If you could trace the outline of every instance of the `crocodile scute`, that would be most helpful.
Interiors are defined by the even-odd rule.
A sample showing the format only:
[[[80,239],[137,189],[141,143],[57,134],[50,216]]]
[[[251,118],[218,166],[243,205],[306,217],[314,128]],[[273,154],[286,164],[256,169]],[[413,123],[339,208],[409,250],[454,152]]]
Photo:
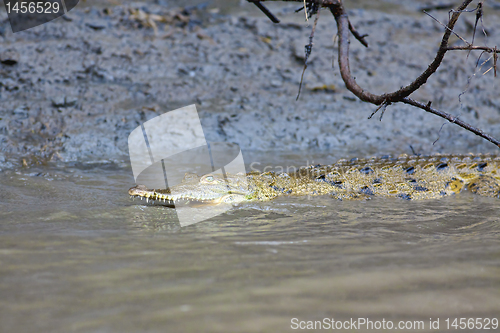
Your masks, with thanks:
[[[338,200],[349,200],[376,197],[393,197],[408,200],[433,199],[466,191],[479,195],[500,198],[500,156],[487,154],[477,155],[442,155],[422,156],[418,155],[393,157],[387,156],[379,158],[340,160],[331,165],[319,165],[302,168],[292,173],[276,173],[272,172],[240,174],[210,174],[200,177],[190,174],[183,182],[168,189],[148,189],[143,185],[132,187],[129,191],[130,196],[153,201],[158,200],[168,204],[175,204],[179,202],[195,202],[216,204],[223,203],[234,203],[246,201],[266,201],[281,196],[308,196],[329,195]]]

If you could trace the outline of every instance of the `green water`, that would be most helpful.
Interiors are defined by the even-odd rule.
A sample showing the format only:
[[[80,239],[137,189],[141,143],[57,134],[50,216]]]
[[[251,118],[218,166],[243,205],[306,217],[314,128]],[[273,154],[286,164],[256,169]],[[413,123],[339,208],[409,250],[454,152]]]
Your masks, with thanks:
[[[445,318],[498,318],[500,313],[500,200],[465,194],[434,201],[413,201],[381,199],[346,202],[335,201],[327,197],[283,198],[269,202],[244,204],[210,220],[181,228],[171,208],[146,206],[128,198],[126,191],[133,184],[132,171],[125,165],[108,165],[104,164],[28,169],[19,172],[5,171],[0,176],[0,332],[291,332],[291,320],[348,319],[362,317],[372,320],[423,320],[427,331],[429,318],[439,319],[443,329]]]

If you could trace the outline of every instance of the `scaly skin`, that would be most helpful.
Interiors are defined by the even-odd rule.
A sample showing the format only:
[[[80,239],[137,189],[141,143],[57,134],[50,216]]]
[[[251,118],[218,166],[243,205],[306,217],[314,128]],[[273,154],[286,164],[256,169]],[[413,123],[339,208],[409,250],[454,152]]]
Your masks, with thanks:
[[[366,159],[340,160],[333,165],[323,166],[319,165],[300,169],[296,172],[276,174],[272,172],[226,175],[227,184],[222,175],[211,174],[200,177],[189,174],[181,184],[173,186],[171,190],[152,190],[140,185],[131,188],[128,193],[133,197],[149,200],[159,200],[169,204],[184,202],[199,202],[215,204],[224,203],[233,203],[256,200],[263,201],[270,200],[282,195],[301,196],[330,195],[339,200],[346,200],[372,197],[397,197],[410,200],[439,198],[443,196],[459,193],[465,189],[479,195],[500,198],[500,156],[486,155],[454,155],[410,156],[402,155],[397,158],[387,157]]]

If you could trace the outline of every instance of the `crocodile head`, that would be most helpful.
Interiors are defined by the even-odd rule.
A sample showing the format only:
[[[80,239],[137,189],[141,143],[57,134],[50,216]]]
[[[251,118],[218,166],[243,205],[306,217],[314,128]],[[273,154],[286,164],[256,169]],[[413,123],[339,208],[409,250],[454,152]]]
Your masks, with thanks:
[[[218,174],[208,174],[201,177],[187,173],[180,184],[171,187],[167,189],[149,189],[143,185],[138,185],[129,189],[129,195],[133,197],[138,197],[142,199],[162,201],[167,204],[172,205],[179,203],[203,203],[208,204],[235,203],[243,201],[247,199],[249,194],[247,179],[246,175],[242,174],[231,175],[226,173],[226,178]]]

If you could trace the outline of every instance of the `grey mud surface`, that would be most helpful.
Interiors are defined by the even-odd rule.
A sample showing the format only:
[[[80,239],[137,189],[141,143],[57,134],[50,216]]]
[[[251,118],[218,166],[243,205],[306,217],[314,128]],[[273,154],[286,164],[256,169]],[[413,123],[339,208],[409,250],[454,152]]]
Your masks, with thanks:
[[[343,85],[338,69],[334,36],[336,29],[333,17],[326,11],[322,13],[316,33],[313,51],[299,101],[295,100],[303,66],[305,45],[311,30],[312,21],[306,24],[303,12],[294,13],[299,4],[273,3],[267,5],[283,22],[275,25],[244,1],[213,1],[206,5],[193,2],[185,10],[186,2],[165,1],[147,2],[106,2],[89,1],[81,3],[65,17],[24,32],[12,34],[3,6],[0,15],[0,54],[4,59],[0,66],[0,169],[48,162],[89,161],[127,161],[127,139],[130,132],[143,122],[164,112],[196,103],[208,141],[226,141],[238,143],[243,151],[310,152],[344,151],[349,155],[366,154],[411,153],[410,144],[418,153],[453,152],[457,153],[499,151],[495,146],[456,126],[421,110],[401,105],[389,106],[380,122],[377,117],[367,120],[376,107],[357,100]],[[443,33],[443,27],[421,12],[413,1],[381,1],[376,8],[368,2],[354,1],[348,4],[351,21],[361,33],[368,33],[369,49],[351,39],[351,69],[358,82],[372,92],[379,93],[392,91],[408,83],[424,70],[433,59]],[[413,97],[421,101],[432,100],[434,107],[453,114],[498,138],[500,134],[500,78],[494,78],[492,70],[482,75],[493,63],[491,59],[474,76],[460,104],[458,96],[467,86],[468,78],[474,74],[478,53],[449,52],[440,69]],[[500,6],[486,2],[484,22],[488,35],[487,40],[477,35],[475,44],[500,45]],[[130,15],[136,9],[165,17],[168,23],[157,22],[157,31]],[[456,31],[470,41],[475,15],[462,15]],[[432,15],[444,22],[449,14],[446,10],[433,10]],[[453,45],[462,45],[455,37]]]

